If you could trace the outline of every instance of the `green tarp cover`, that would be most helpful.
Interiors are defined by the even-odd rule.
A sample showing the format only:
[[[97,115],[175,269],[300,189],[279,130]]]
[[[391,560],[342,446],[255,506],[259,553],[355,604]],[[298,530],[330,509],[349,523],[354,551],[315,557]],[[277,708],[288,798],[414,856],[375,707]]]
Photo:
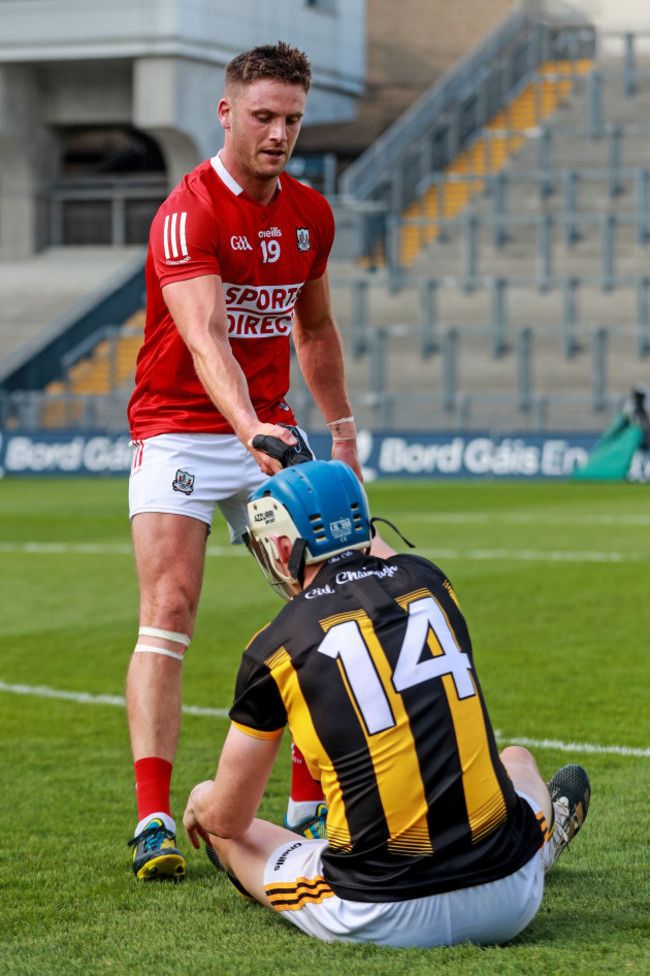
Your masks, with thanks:
[[[600,480],[625,480],[633,457],[643,438],[643,431],[641,427],[631,422],[624,416],[620,416],[612,424],[599,440],[591,452],[585,466],[577,469],[573,472],[573,478]]]

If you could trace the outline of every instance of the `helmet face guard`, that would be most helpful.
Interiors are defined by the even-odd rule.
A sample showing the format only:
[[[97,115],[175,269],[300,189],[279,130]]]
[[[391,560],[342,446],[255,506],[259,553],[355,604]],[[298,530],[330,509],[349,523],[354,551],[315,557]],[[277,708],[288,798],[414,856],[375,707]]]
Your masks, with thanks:
[[[339,461],[312,461],[281,470],[251,495],[248,506],[249,530],[245,538],[246,544],[257,560],[269,584],[287,600],[293,595],[292,585],[301,584],[304,565],[316,563],[350,549],[369,548],[372,532],[366,496],[362,486],[350,468]],[[277,549],[273,538],[287,535],[293,546],[287,574],[279,566]]]
[[[262,529],[255,531],[250,526],[244,533],[243,538],[246,545],[255,558],[269,584],[280,597],[288,602],[293,596],[291,585],[299,581],[289,575],[283,574],[278,563],[278,552],[274,542]],[[269,513],[277,511],[279,517],[278,522],[282,522],[281,506],[272,499],[264,499],[264,510]],[[249,520],[253,520],[259,513],[255,509],[253,501],[248,504]],[[272,535],[285,535],[289,532],[275,530]]]
[[[293,594],[290,588],[290,581],[282,579],[280,572],[270,561],[266,549],[262,543],[254,538],[251,532],[247,528],[243,535],[243,539],[247,547],[256,560],[265,578],[273,590],[283,599],[288,602],[291,598]]]

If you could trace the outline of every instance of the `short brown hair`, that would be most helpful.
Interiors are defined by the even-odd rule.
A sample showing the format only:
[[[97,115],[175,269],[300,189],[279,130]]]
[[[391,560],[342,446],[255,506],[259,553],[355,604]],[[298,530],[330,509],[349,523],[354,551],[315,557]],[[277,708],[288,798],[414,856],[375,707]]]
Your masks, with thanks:
[[[235,83],[248,85],[259,79],[272,78],[281,80],[289,84],[300,85],[307,94],[311,86],[312,75],[310,62],[302,51],[279,40],[276,45],[266,45],[258,46],[233,58],[226,66],[225,73],[226,86]]]

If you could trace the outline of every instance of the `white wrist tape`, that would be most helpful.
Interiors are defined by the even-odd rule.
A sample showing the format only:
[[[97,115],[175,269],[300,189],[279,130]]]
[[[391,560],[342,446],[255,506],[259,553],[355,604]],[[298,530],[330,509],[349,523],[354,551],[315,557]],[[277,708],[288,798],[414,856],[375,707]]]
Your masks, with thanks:
[[[331,432],[334,441],[347,440],[355,440],[357,435],[354,416],[342,418],[329,423],[327,425]]]

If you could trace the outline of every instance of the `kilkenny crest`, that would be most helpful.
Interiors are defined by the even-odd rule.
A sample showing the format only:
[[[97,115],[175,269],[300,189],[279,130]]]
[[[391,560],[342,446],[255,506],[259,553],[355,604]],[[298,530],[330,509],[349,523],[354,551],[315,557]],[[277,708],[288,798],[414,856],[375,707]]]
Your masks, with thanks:
[[[309,251],[311,246],[310,241],[309,228],[297,228],[296,230],[298,251],[305,252]]]
[[[180,469],[178,469],[174,480],[172,484],[173,490],[182,492],[187,495],[190,495],[194,489],[194,475]]]

